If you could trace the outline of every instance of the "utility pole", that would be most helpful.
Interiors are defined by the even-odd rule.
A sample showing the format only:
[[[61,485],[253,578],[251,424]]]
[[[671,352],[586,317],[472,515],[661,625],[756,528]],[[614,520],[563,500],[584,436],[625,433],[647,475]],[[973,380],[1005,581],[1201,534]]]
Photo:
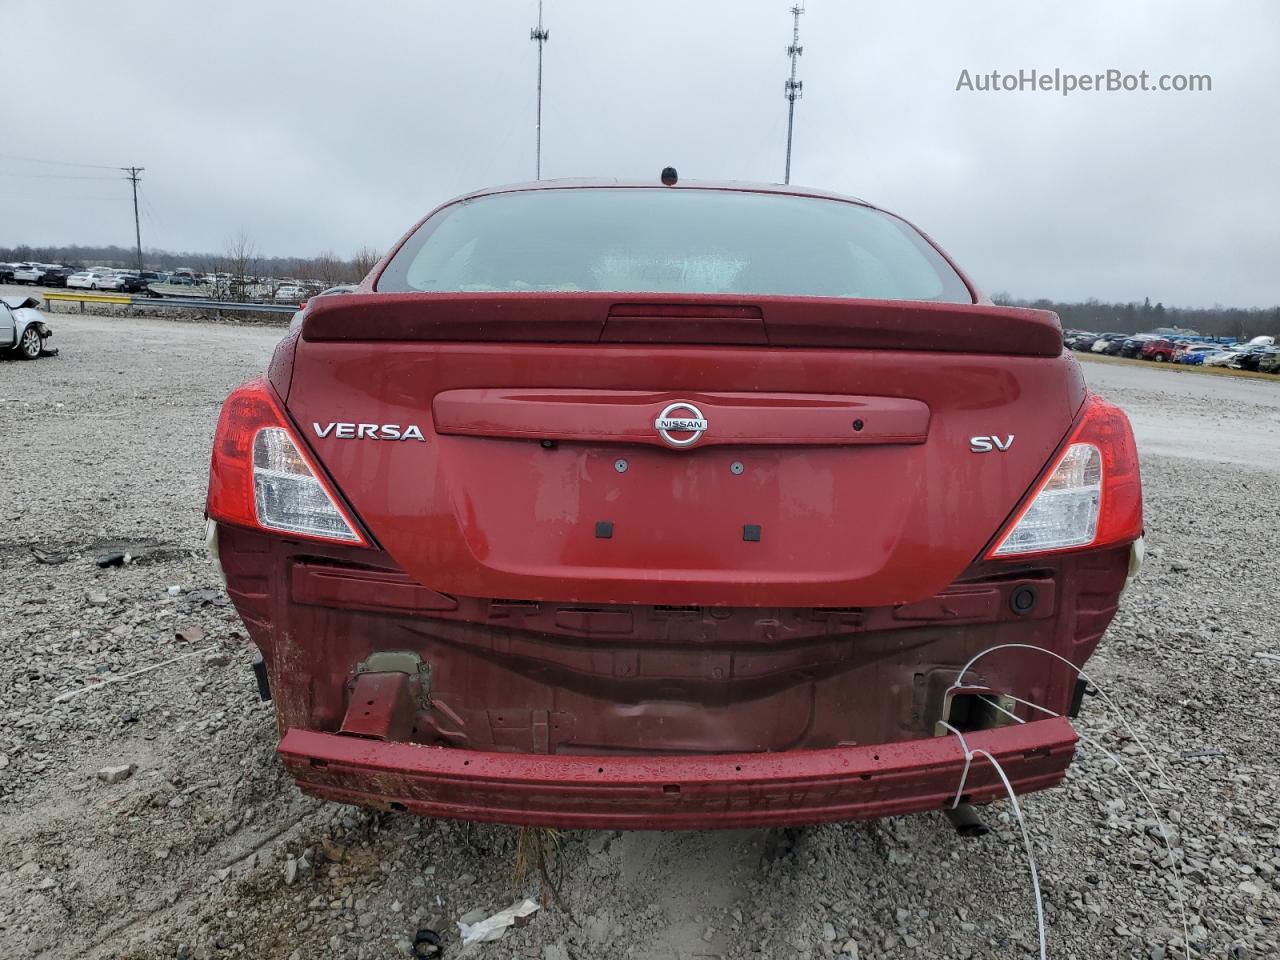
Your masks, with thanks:
[[[542,0],[539,0],[538,24],[535,28],[531,29],[530,38],[538,43],[537,100],[536,140],[536,179],[540,180],[541,134],[543,47],[549,39],[549,31],[543,27],[542,18]]]
[[[138,272],[142,272],[143,266],[142,251],[140,237],[140,224],[138,211],[137,188],[140,173],[146,168],[136,167],[120,167],[126,174],[126,179],[130,180],[132,184],[135,222],[136,256]]]
[[[790,76],[785,83],[785,94],[789,103],[784,183],[789,184],[790,178],[795,101],[802,96],[803,82],[796,79],[798,57],[802,54],[803,49],[799,42],[799,18],[804,12],[803,4],[796,4],[790,9],[793,16],[793,36],[791,45],[786,48],[791,62]]]

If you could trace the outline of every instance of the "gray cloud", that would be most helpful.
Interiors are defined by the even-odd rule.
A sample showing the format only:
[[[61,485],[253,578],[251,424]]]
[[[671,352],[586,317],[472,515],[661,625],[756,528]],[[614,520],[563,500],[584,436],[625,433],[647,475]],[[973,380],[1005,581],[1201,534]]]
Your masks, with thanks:
[[[793,181],[858,195],[909,217],[938,240],[988,290],[1062,298],[1151,299],[1186,305],[1280,303],[1275,260],[1280,251],[1277,102],[1280,85],[1280,7],[1265,0],[1105,2],[872,4],[814,0],[802,21],[804,99],[798,105]],[[9,106],[0,153],[91,163],[144,165],[144,245],[218,251],[240,229],[270,254],[348,253],[364,243],[384,248],[434,204],[471,188],[532,178],[535,46],[527,38],[537,10],[532,0],[447,5],[437,2],[185,3],[94,6],[7,0],[3,17],[11,54],[0,60],[0,87]],[[784,147],[787,2],[597,2],[549,0],[543,174],[653,177],[670,162],[687,178],[780,180]],[[124,182],[0,176],[0,243],[131,243],[132,211]],[[1212,93],[973,93],[954,90],[960,73],[1057,68],[1082,74],[1107,70],[1211,74]],[[42,166],[0,158],[0,173],[110,175],[109,171]]]

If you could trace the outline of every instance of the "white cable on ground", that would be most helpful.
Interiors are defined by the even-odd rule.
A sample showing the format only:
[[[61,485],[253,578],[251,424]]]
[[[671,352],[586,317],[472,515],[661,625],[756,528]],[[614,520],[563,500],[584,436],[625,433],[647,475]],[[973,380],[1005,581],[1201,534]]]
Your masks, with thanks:
[[[965,754],[966,762],[953,806],[958,805],[959,799],[963,792],[969,771],[972,757],[981,754],[993,765],[1003,784],[1021,829],[1033,887],[1039,942],[1039,952],[1040,960],[1047,960],[1047,944],[1042,897],[1033,849],[1028,830],[1014,791],[1002,767],[993,755],[983,748],[970,749],[959,731],[944,721],[943,726],[955,733],[960,740]]]
[[[1147,804],[1160,829],[1161,837],[1169,857],[1178,895],[1178,904],[1184,936],[1184,949],[1187,960],[1191,958],[1188,922],[1185,901],[1185,894],[1180,865],[1169,838],[1170,832],[1147,791],[1122,761],[1111,751],[1089,735],[1076,731],[1077,736],[1111,760],[1137,790]],[[1006,695],[1011,700],[1054,717],[1062,716],[1045,707],[1011,695]],[[981,694],[980,699],[997,710],[1021,724],[1028,722]]]
[[[1050,650],[1030,644],[1016,643],[1004,643],[989,647],[974,655],[958,673],[955,681],[944,694],[944,698],[953,691],[961,688],[961,680],[978,660],[993,652],[1003,649],[1025,649],[1050,656],[1073,670],[1077,675],[1095,688],[1130,736],[1138,745],[1159,774],[1161,780],[1166,787],[1173,787],[1162,766],[1155,758],[1124,715],[1102,688],[1082,669],[1064,657]]]
[[[217,649],[216,645],[188,653],[136,670],[116,676],[110,677],[97,683],[67,691],[55,697],[52,702],[59,703],[68,701],[83,694],[101,689],[109,685],[117,683],[145,673],[153,671],[191,657],[199,656]]]

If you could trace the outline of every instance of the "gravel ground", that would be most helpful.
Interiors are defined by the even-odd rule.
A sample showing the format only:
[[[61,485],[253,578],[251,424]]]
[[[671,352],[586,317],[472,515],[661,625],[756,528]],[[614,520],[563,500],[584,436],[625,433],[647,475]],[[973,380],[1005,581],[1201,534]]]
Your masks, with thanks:
[[[564,902],[558,906],[539,870],[520,871],[516,830],[373,813],[304,799],[278,769],[270,705],[258,703],[247,665],[253,653],[201,547],[201,516],[209,443],[220,401],[232,386],[261,370],[280,329],[62,315],[53,320],[62,356],[32,363],[0,362],[0,907],[0,956],[54,958],[409,958],[416,930],[439,930],[447,957],[534,958],[1029,957],[1035,954],[1034,914],[1021,836],[1004,803],[990,807],[991,836],[962,841],[937,814],[804,830],[617,834],[570,831],[545,839],[548,875]],[[1142,368],[1088,365],[1095,388],[1132,412],[1143,450],[1151,556],[1093,662],[1093,674],[1134,719],[1172,781],[1168,788],[1094,698],[1078,727],[1116,752],[1154,796],[1181,847],[1193,955],[1218,958],[1280,957],[1279,747],[1267,720],[1280,708],[1276,530],[1280,487],[1280,383],[1174,376]],[[1063,788],[1024,798],[1044,892],[1052,958],[1176,957],[1182,954],[1174,873],[1149,810],[1097,751],[1084,746]],[[456,920],[498,910],[529,895],[545,906],[499,941],[461,951]],[[128,552],[129,564],[100,568],[95,558]]]

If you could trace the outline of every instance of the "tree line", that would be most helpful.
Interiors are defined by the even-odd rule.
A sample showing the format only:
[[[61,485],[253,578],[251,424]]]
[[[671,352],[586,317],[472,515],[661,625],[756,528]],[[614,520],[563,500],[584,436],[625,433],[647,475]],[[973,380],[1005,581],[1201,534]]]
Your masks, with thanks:
[[[286,277],[329,284],[360,282],[381,256],[366,246],[345,259],[327,251],[312,257],[265,257],[257,254],[251,241],[241,235],[231,240],[223,253],[172,252],[155,248],[144,249],[144,268],[168,272],[185,266],[201,273],[227,272],[237,276]],[[27,261],[75,266],[136,267],[137,256],[134,249],[114,245],[106,246],[75,245],[59,246],[24,246],[0,247],[0,262]]]
[[[993,295],[995,303],[1047,310],[1057,313],[1065,329],[1078,329],[1096,332],[1133,333],[1146,332],[1158,327],[1170,327],[1194,330],[1205,336],[1235,337],[1243,340],[1254,336],[1266,334],[1280,336],[1280,306],[1248,309],[1218,306],[1202,308],[1168,307],[1159,302],[1153,305],[1148,297],[1142,302],[1115,303],[1091,299],[1081,302],[1060,302],[1047,299],[1028,300],[1012,298],[1007,292]]]

